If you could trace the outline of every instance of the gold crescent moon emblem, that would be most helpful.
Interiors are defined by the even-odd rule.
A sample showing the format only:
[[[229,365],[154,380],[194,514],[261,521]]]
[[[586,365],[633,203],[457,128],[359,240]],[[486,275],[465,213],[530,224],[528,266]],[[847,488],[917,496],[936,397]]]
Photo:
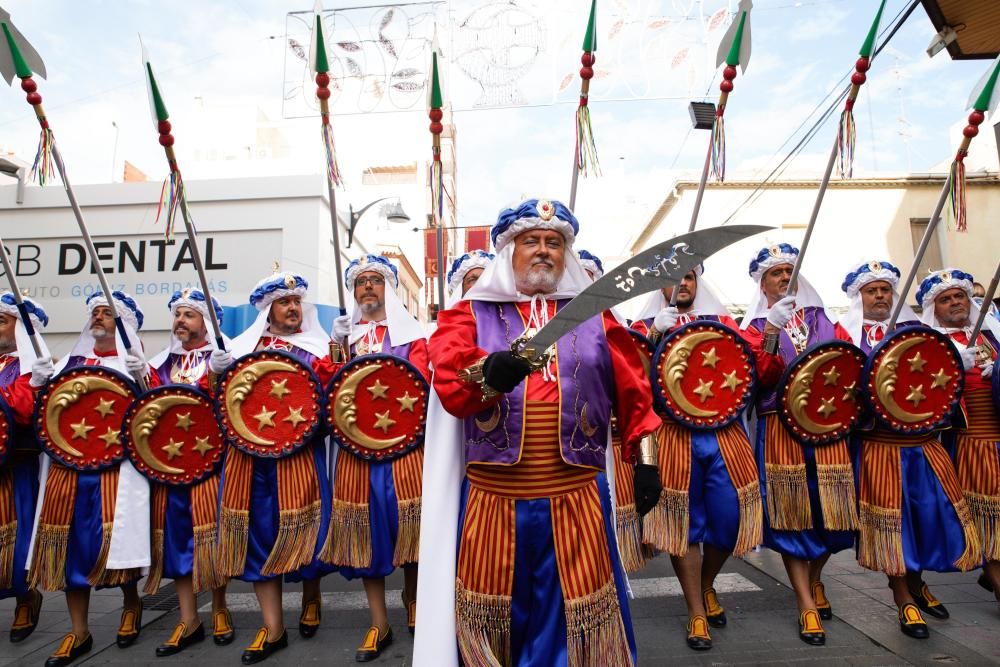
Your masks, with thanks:
[[[49,439],[56,447],[72,457],[83,458],[84,454],[70,445],[60,432],[59,424],[62,413],[66,408],[74,404],[84,396],[94,391],[101,390],[106,390],[124,398],[131,398],[129,392],[110,380],[100,376],[83,376],[68,381],[62,384],[53,392],[48,401],[45,417],[45,424]]]
[[[361,381],[382,368],[382,364],[373,364],[364,367],[349,375],[343,382],[336,395],[333,407],[333,416],[336,426],[353,441],[371,450],[381,450],[397,445],[405,440],[407,436],[398,436],[387,439],[378,439],[370,436],[358,429],[357,422],[357,407],[355,403],[355,398]]]
[[[245,423],[241,412],[243,403],[254,387],[264,376],[273,372],[284,371],[295,373],[298,369],[292,364],[286,361],[264,360],[252,364],[246,368],[234,374],[226,389],[224,398],[228,420],[237,434],[245,441],[254,444],[264,446],[273,446],[275,442],[258,436],[249,430]]]
[[[723,338],[721,333],[714,331],[703,331],[686,336],[679,344],[672,346],[663,367],[663,378],[670,396],[678,405],[684,413],[696,417],[714,417],[719,414],[717,410],[705,410],[694,405],[682,391],[681,382],[687,371],[689,362],[694,349],[701,342]]]
[[[880,404],[889,412],[891,416],[905,423],[914,423],[922,421],[933,416],[934,412],[910,413],[899,406],[893,395],[896,387],[898,367],[902,356],[907,350],[921,343],[922,339],[914,337],[906,340],[891,348],[886,354],[875,375],[875,388]]]
[[[590,424],[587,413],[588,404],[584,403],[580,413],[580,427],[583,432],[588,438],[593,436],[596,432],[598,427]]]
[[[156,472],[171,475],[180,475],[184,473],[183,469],[167,465],[161,462],[152,455],[149,443],[149,439],[163,415],[172,407],[181,405],[188,406],[200,405],[199,401],[189,396],[167,395],[148,402],[137,411],[129,426],[131,439],[143,462]]]
[[[796,422],[805,427],[811,434],[818,435],[829,433],[842,427],[842,422],[826,425],[819,424],[809,416],[806,410],[807,404],[812,392],[812,382],[819,367],[831,359],[841,356],[838,350],[831,350],[818,355],[805,363],[798,371],[796,379],[788,388],[788,400],[789,410]]]
[[[481,420],[479,417],[475,417],[475,423],[478,428],[487,434],[498,426],[500,418],[500,408],[498,404],[491,409],[491,413],[489,418],[485,420]]]

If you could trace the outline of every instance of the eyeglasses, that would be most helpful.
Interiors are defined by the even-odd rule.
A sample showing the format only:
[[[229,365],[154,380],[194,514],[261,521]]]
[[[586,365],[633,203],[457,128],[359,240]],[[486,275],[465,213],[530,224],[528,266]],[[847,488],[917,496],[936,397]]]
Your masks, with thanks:
[[[360,277],[356,279],[355,285],[356,287],[363,286],[369,283],[373,286],[382,286],[385,282],[383,278],[375,276],[376,277]]]

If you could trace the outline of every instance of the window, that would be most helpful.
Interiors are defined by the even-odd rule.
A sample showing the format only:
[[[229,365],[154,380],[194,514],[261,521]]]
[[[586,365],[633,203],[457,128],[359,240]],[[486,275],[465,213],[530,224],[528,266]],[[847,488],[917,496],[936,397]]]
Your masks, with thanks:
[[[938,269],[943,268],[943,262],[940,238],[941,225],[947,224],[943,218],[938,224],[938,230],[930,240],[928,247],[921,262],[917,268],[916,277],[918,281],[925,277],[929,269]],[[927,229],[929,222],[929,218],[910,218],[910,225],[913,251],[916,252]]]

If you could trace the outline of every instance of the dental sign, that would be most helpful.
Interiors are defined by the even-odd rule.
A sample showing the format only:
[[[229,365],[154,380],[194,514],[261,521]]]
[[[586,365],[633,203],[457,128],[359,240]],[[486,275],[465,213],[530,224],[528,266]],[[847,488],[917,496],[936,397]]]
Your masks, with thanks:
[[[182,232],[169,242],[161,234],[101,237],[92,237],[99,260],[112,290],[125,291],[134,297],[145,315],[144,329],[168,329],[170,317],[166,305],[173,292],[187,288],[200,288],[189,239]],[[84,300],[100,288],[99,280],[82,238],[77,237],[7,240],[6,246],[20,287],[31,297],[40,300],[52,320],[46,331],[65,332],[79,331],[85,314]],[[269,271],[274,261],[281,258],[281,229],[207,232],[199,236],[198,242],[212,294],[224,305],[242,305],[257,281]],[[0,287],[7,289],[6,280],[0,280]]]

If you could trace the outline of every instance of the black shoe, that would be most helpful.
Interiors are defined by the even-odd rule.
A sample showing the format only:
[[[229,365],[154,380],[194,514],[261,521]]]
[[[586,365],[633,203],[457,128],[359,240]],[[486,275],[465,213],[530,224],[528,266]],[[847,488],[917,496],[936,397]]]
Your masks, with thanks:
[[[825,632],[820,621],[820,616],[817,611],[811,610],[807,610],[801,613],[799,621],[799,636],[802,641],[813,646],[820,646],[825,645]]]
[[[702,596],[704,605],[706,610],[707,621],[710,626],[714,628],[724,628],[727,624],[727,619],[724,608],[719,603],[714,587],[703,590]]]
[[[312,600],[305,604],[300,615],[299,622],[299,634],[305,639],[309,639],[315,636],[320,626],[321,618],[322,617],[320,600]]]
[[[977,581],[978,585],[989,592],[994,593],[994,588],[988,577],[983,573],[978,577]]]
[[[213,614],[213,640],[216,645],[220,646],[224,646],[233,642],[235,638],[235,633],[232,618],[228,609],[217,610]]]
[[[283,631],[281,636],[274,642],[267,641],[268,633],[266,628],[261,628],[258,631],[254,641],[243,653],[241,657],[242,664],[249,665],[263,661],[276,651],[286,648],[288,644],[287,630]]]
[[[901,631],[909,637],[920,639],[925,639],[929,637],[929,630],[917,607],[911,603],[907,603],[899,608],[898,614]]]
[[[176,654],[194,644],[202,642],[205,638],[205,633],[203,624],[199,623],[197,628],[189,634],[185,634],[187,626],[182,622],[177,625],[168,641],[162,644],[156,648],[155,652],[158,657],[164,657]]]
[[[688,647],[697,651],[704,651],[712,648],[712,640],[709,633],[707,619],[703,616],[695,616],[687,625],[687,630],[688,634],[686,640]]]
[[[9,638],[12,643],[18,643],[22,641],[32,634],[36,627],[40,614],[43,598],[42,594],[36,590],[32,590],[34,597],[32,601],[28,603],[18,603],[16,606],[14,620],[11,627]]]
[[[371,626],[366,633],[363,643],[356,651],[356,662],[368,662],[374,660],[379,657],[383,650],[391,644],[393,640],[392,630],[390,626],[384,636],[380,636],[380,632],[378,626]]]
[[[47,667],[61,667],[64,665],[68,665],[84,654],[90,651],[93,645],[93,640],[92,635],[88,635],[86,639],[81,642],[77,643],[74,633],[69,633],[63,639],[56,652],[47,659],[45,665]]]
[[[407,613],[407,627],[408,631],[411,635],[415,635],[416,611],[416,600],[407,598],[405,590],[402,590],[401,594],[403,605]]]
[[[833,618],[832,607],[825,595],[825,588],[822,582],[818,581],[812,584],[811,589],[812,595],[819,615],[822,620],[830,620]]]
[[[123,649],[131,647],[139,637],[141,629],[142,611],[141,605],[138,610],[127,608],[123,610],[116,639],[116,644],[119,648]]]
[[[937,619],[948,619],[950,614],[946,607],[931,594],[926,583],[922,583],[919,594],[911,592],[916,603],[920,610]]]

